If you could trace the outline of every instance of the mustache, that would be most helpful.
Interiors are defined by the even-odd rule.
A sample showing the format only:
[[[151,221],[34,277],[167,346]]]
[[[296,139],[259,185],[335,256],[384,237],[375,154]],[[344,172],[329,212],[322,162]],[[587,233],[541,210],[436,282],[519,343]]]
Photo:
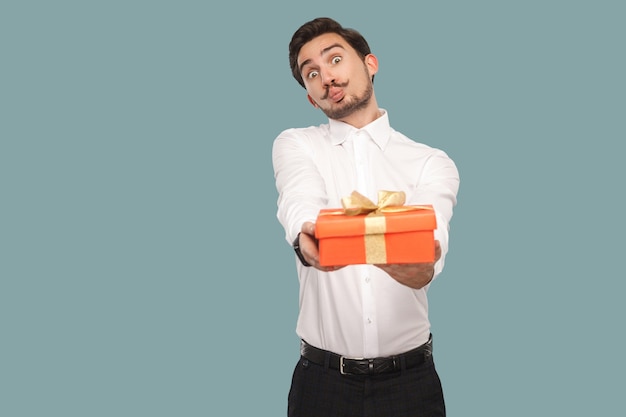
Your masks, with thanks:
[[[322,100],[323,100],[327,99],[329,95],[329,91],[331,87],[338,87],[342,88],[347,86],[348,84],[348,82],[341,83],[337,83],[333,81],[330,85],[326,87],[326,91],[324,95],[322,96]]]

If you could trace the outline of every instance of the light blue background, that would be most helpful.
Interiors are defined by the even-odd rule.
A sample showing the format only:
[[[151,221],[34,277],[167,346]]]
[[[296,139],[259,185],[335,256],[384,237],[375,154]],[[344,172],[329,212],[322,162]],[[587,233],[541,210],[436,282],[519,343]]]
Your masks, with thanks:
[[[619,1],[545,1],[236,2],[217,4],[202,1],[2,2],[0,17],[0,416],[286,416],[286,397],[299,346],[295,333],[297,290],[293,256],[275,216],[276,195],[271,164],[271,142],[282,129],[325,122],[325,118],[305,101],[305,93],[289,75],[286,44],[299,25],[316,16],[330,16],[364,33],[381,64],[376,83],[378,103],[389,111],[393,126],[412,138],[446,150],[458,165],[462,181],[451,233],[452,244],[445,271],[431,288],[430,299],[437,365],[442,377],[450,416],[566,416],[619,415],[624,409],[624,267],[623,142],[626,138],[624,27],[625,9]]]

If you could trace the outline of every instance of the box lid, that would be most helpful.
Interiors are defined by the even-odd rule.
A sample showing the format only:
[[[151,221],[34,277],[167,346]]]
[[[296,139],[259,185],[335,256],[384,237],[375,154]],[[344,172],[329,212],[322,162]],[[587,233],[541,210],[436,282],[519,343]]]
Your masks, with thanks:
[[[376,213],[353,215],[345,215],[342,209],[321,209],[317,217],[315,234],[317,239],[336,237],[356,236],[369,234],[392,233],[432,230],[436,229],[436,217],[431,205],[422,205],[420,206],[403,206],[396,208],[391,208],[381,213]]]

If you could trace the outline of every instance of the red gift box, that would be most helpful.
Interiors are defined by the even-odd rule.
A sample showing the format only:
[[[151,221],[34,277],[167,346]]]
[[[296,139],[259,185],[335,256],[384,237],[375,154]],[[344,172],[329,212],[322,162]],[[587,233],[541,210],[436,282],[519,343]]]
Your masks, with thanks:
[[[315,235],[319,243],[319,261],[321,266],[333,266],[363,264],[386,264],[434,262],[435,253],[434,234],[436,227],[435,213],[431,205],[410,206],[400,205],[380,205],[381,198],[379,198],[379,206],[370,206],[364,210],[344,204],[344,209],[321,209],[317,218]],[[404,193],[402,193],[402,203],[404,200]]]

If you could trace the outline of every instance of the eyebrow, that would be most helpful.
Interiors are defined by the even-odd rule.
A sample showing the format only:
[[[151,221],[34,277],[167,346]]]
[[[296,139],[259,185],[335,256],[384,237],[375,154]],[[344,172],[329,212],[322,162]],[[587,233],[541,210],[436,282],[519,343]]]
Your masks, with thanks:
[[[345,50],[345,49],[342,45],[338,43],[335,43],[325,48],[321,51],[320,55],[324,55],[325,54],[332,49],[338,47]],[[299,67],[300,73],[302,73],[302,71],[305,66],[311,62],[311,59],[307,59],[301,63]]]

